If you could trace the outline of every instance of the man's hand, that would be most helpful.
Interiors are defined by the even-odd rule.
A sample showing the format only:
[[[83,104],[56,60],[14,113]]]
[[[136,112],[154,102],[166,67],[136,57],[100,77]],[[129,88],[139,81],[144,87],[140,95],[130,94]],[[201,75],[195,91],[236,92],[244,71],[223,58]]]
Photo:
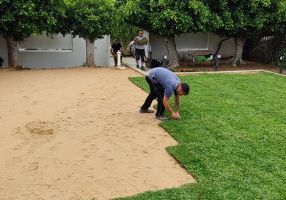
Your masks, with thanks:
[[[164,96],[163,100],[163,104],[168,112],[171,114],[171,118],[175,119],[176,120],[180,119],[180,116],[178,111],[174,112],[172,110],[169,104],[169,97],[165,96]]]
[[[173,112],[171,115],[172,118],[176,120],[180,119],[180,116],[178,112]]]
[[[180,116],[179,112],[175,112],[177,115],[180,120]]]

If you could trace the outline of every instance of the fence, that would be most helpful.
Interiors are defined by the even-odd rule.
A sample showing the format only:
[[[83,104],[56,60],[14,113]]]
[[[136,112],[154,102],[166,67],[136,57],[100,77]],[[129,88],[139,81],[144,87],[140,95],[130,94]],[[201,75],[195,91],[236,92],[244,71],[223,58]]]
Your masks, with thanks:
[[[281,56],[282,51],[286,52],[285,51],[286,47],[286,34],[276,34],[269,36],[261,35],[257,35],[251,39],[246,41],[246,43],[244,49],[244,53],[243,57],[247,60],[258,61],[256,62],[267,63],[277,63],[279,56]]]

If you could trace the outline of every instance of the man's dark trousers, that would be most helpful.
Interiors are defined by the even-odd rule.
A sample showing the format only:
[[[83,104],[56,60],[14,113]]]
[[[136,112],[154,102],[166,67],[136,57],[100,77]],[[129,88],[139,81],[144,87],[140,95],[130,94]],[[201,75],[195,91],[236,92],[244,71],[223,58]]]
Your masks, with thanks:
[[[147,75],[146,78],[145,78],[149,86],[150,90],[150,94],[149,94],[141,108],[141,109],[146,110],[151,106],[153,100],[157,98],[158,104],[157,109],[156,116],[159,116],[164,114],[165,108],[163,104],[164,91],[163,87],[159,84],[153,83],[149,77]]]

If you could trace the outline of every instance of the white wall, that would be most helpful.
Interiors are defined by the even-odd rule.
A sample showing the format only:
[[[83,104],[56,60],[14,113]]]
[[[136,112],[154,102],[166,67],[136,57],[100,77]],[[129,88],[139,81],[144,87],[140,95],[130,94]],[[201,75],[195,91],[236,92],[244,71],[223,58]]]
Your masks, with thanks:
[[[213,53],[215,53],[219,43],[222,38],[210,33],[196,33],[198,34],[191,33],[187,33],[189,34],[184,34],[175,37],[176,43],[176,47],[178,51],[183,50],[199,50],[197,49],[205,50],[209,50]],[[153,58],[162,59],[163,55],[167,55],[167,52],[165,44],[165,39],[159,36],[152,33],[150,33],[150,43],[152,46],[152,56]],[[222,57],[226,57],[233,56],[235,51],[235,45],[233,39],[228,39],[230,40],[225,41],[222,46],[219,52],[222,56]]]
[[[104,38],[96,40],[95,43],[95,56],[94,54],[95,64],[98,66],[110,66],[110,58],[109,60],[110,54],[110,36],[105,36]]]
[[[189,49],[191,48],[193,50],[208,50],[209,48],[209,34],[207,33],[197,33],[199,34],[192,33],[188,33],[186,34],[182,34],[178,36],[175,37],[176,45],[178,50],[181,49]]]
[[[143,32],[145,33],[143,34],[145,38],[146,37],[147,38],[149,42],[145,47],[145,55],[148,59],[148,51],[150,43],[150,36],[149,32],[144,30]]]
[[[163,56],[168,54],[167,51],[165,43],[165,39],[155,34],[151,33],[150,33],[149,37],[149,41],[152,49],[152,58],[156,58],[160,60],[164,57]]]
[[[85,43],[84,39],[77,37],[73,38],[70,36],[66,36],[64,39],[63,36],[57,36],[52,39],[48,38],[45,36],[35,36],[37,37],[32,37],[23,43],[19,45],[18,60],[18,64],[26,67],[39,68],[45,68],[68,67],[79,66],[85,64],[86,54]],[[99,66],[109,66],[109,36],[106,36],[102,39],[96,40],[95,45],[95,64]],[[2,38],[0,38],[0,55],[4,60],[4,66],[7,66],[7,52],[5,40]],[[25,48],[30,48],[28,49],[39,48],[43,50],[20,50]],[[47,47],[48,51],[44,49]],[[63,49],[65,50],[58,50]]]
[[[233,37],[228,40],[223,42],[220,50],[218,54],[222,55],[222,57],[229,57],[234,56],[235,50],[235,45]],[[219,43],[223,38],[220,37],[214,34],[210,34],[209,37],[209,48],[214,54],[217,49],[219,44]]]

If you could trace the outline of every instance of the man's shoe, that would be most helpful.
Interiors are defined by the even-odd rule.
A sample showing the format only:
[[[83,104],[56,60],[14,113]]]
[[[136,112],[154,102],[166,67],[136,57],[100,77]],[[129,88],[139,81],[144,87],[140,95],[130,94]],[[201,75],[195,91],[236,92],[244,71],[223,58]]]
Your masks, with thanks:
[[[139,65],[136,65],[136,68],[140,68]]]
[[[154,113],[154,111],[149,109],[145,110],[146,109],[140,109],[140,113]]]
[[[168,120],[168,117],[167,117],[163,115],[159,115],[161,116],[156,116],[156,119],[158,119],[162,121]]]
[[[144,71],[145,71],[145,69],[142,65],[141,70]]]

